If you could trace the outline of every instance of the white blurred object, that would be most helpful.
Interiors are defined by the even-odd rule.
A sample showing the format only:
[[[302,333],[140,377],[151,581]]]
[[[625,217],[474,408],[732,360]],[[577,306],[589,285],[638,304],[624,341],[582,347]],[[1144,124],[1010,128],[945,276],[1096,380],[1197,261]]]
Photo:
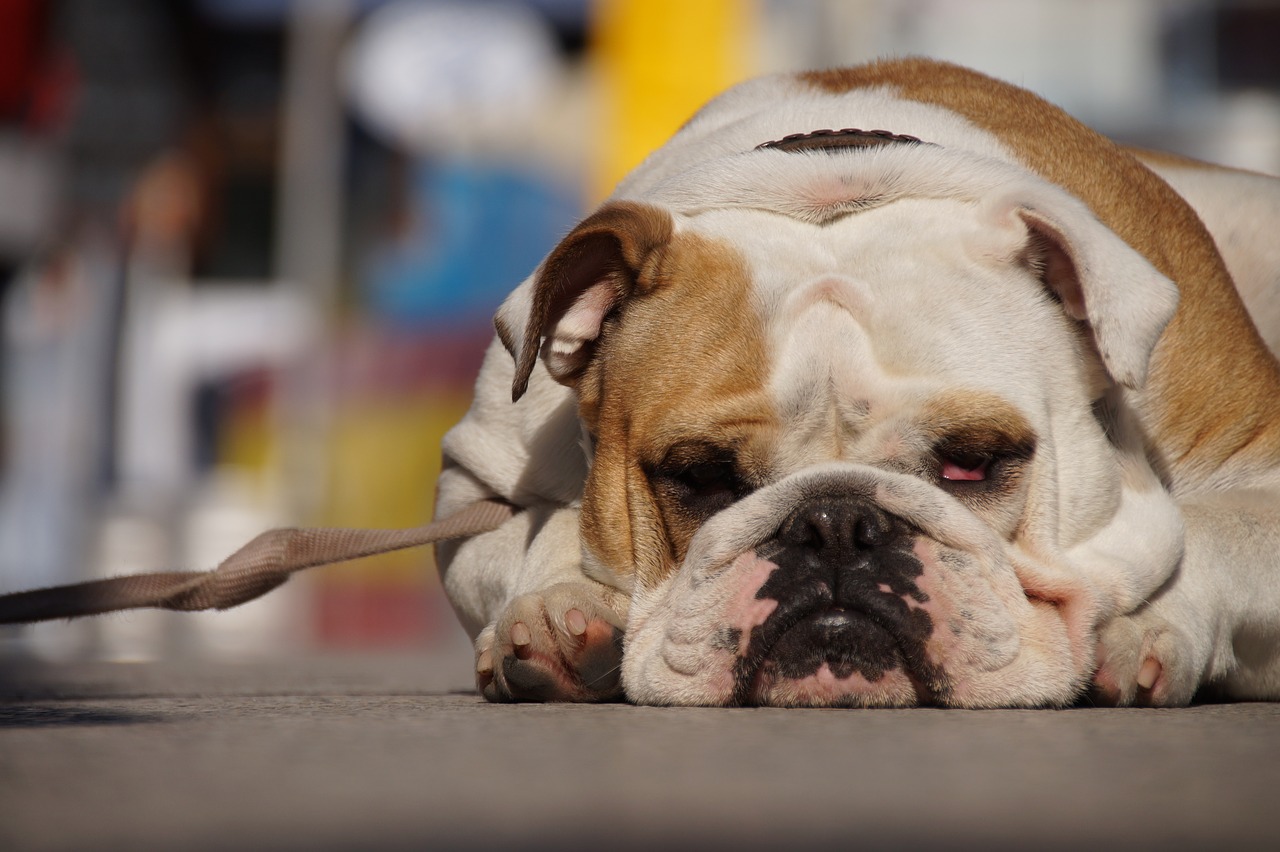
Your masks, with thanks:
[[[1030,89],[1088,124],[1126,127],[1152,121],[1161,111],[1160,21],[1163,10],[1175,4],[1147,0],[923,0],[821,0],[824,19],[820,65],[854,64],[885,56],[921,55],[959,63]]]
[[[466,152],[474,145],[509,143],[512,131],[528,124],[545,105],[558,83],[559,65],[551,34],[543,20],[525,6],[502,2],[421,4],[402,2],[386,5],[371,14],[349,45],[343,65],[344,84],[356,111],[374,131],[398,147],[418,153],[441,151]]]
[[[158,273],[152,258],[138,256],[130,266],[130,296],[121,355],[115,506],[105,511],[99,538],[98,577],[165,569],[209,570],[256,534],[283,522],[279,491],[217,468],[207,474],[197,470],[192,400],[199,385],[249,369],[267,369],[280,376],[314,351],[322,325],[318,310],[301,289],[286,282],[205,282],[197,289],[188,281]],[[138,661],[190,652],[245,657],[250,645],[268,652],[285,642],[284,635],[298,626],[296,588],[279,590],[263,602],[249,605],[247,614],[209,615],[138,611],[103,617],[98,635],[98,657],[117,661]]]
[[[116,256],[104,235],[89,230],[60,252],[28,267],[11,286],[5,303],[0,382],[5,397],[3,430],[7,439],[6,456],[0,464],[0,592],[79,581],[85,577],[86,548],[91,534],[85,519],[94,506],[100,482],[111,358],[111,326],[118,279]]]
[[[192,482],[195,474],[191,398],[199,382],[258,366],[283,371],[310,351],[320,327],[319,313],[300,290],[277,283],[265,284],[237,283],[209,284],[197,290],[181,285],[166,286],[135,277],[123,355],[118,456],[118,470],[122,490],[127,494],[151,492],[179,497]]]
[[[1280,174],[1280,98],[1275,94],[1259,90],[1251,90],[1228,96],[1222,103],[1221,116],[1212,133],[1206,133],[1207,158],[1240,168],[1272,174]]]

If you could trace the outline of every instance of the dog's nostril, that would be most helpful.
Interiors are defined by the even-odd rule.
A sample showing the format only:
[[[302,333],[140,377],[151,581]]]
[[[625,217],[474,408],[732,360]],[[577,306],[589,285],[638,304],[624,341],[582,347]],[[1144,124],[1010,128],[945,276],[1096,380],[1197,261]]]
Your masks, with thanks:
[[[836,533],[831,512],[826,508],[819,506],[809,506],[793,512],[784,523],[778,537],[787,543],[818,549],[823,549],[834,542]]]
[[[828,501],[802,504],[785,520],[778,533],[778,538],[784,543],[821,551],[837,548],[850,548],[860,550],[870,550],[890,544],[896,534],[897,527],[893,518],[878,508],[863,501],[849,500]]]
[[[893,523],[887,514],[878,510],[871,509],[860,515],[855,524],[855,541],[858,546],[865,549],[870,549],[883,546],[889,543],[893,537],[894,527]]]

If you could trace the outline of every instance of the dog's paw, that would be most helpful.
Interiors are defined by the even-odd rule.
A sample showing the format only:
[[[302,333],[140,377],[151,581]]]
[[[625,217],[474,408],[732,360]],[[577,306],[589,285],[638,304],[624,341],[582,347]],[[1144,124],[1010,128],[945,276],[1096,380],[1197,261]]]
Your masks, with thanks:
[[[1094,675],[1091,693],[1095,703],[1113,706],[1184,706],[1190,702],[1201,680],[1205,662],[1188,635],[1148,607],[1131,614],[1114,619],[1100,630],[1097,652],[1098,666]]]
[[[584,583],[562,583],[515,599],[497,620],[481,631],[476,642],[476,687],[487,700],[497,702],[526,701],[565,701],[586,702],[616,700],[622,696],[620,673],[626,598],[614,590]]]

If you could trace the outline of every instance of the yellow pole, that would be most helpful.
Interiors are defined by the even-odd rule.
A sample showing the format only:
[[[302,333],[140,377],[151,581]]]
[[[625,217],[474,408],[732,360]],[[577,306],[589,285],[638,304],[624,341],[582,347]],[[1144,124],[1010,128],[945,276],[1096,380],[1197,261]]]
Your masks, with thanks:
[[[620,179],[667,139],[711,97],[753,73],[758,12],[755,0],[597,0],[593,17],[592,56],[598,73],[602,134],[598,144],[590,188],[592,199],[597,201],[608,194]]]

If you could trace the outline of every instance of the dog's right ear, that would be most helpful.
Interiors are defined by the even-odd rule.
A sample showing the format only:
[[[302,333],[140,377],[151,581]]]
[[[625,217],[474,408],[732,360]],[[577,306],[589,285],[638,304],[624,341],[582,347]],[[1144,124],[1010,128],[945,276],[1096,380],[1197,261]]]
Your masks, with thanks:
[[[502,307],[495,321],[499,337],[517,363],[512,388],[513,402],[525,393],[540,351],[549,374],[558,382],[573,387],[591,360],[607,316],[634,293],[646,270],[672,236],[673,222],[670,213],[653,206],[632,202],[616,202],[607,204],[577,226],[550,254],[530,281],[517,290]]]

